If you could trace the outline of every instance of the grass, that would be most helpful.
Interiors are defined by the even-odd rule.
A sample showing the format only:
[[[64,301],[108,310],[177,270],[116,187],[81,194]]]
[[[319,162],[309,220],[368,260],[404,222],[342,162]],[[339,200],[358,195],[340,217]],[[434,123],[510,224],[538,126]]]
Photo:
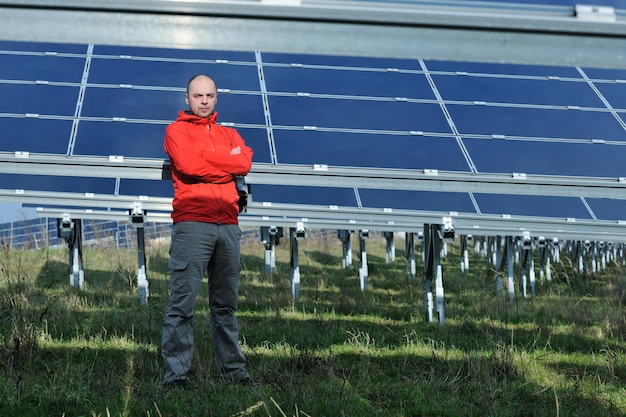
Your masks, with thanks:
[[[135,287],[136,252],[106,248],[84,249],[85,289],[70,288],[66,250],[47,248],[29,251],[6,250],[0,254],[0,416],[451,416],[626,416],[626,269],[614,262],[600,275],[578,275],[566,259],[552,266],[553,283],[539,283],[534,301],[495,293],[495,273],[486,261],[472,252],[468,277],[460,271],[458,247],[452,244],[444,261],[446,297],[446,325],[425,322],[421,279],[406,278],[403,251],[398,249],[396,262],[386,263],[383,237],[368,240],[369,290],[360,291],[357,260],[352,268],[341,268],[341,242],[335,238],[308,238],[300,242],[301,299],[292,300],[289,279],[289,244],[278,245],[276,272],[266,275],[262,243],[244,243],[239,313],[242,345],[254,376],[263,379],[266,386],[254,389],[218,383],[210,345],[206,283],[196,306],[196,348],[191,375],[193,390],[172,392],[162,387],[162,366],[159,349],[163,314],[168,300],[168,247],[156,246],[147,248],[150,301],[140,306]]]

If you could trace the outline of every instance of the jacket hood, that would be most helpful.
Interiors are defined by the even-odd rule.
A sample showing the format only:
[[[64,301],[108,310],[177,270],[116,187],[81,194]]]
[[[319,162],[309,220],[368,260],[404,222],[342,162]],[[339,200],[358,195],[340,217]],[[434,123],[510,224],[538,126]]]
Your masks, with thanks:
[[[186,122],[197,124],[216,124],[217,117],[218,113],[214,111],[208,118],[203,118],[195,115],[186,110],[179,111],[177,121],[181,121]]]

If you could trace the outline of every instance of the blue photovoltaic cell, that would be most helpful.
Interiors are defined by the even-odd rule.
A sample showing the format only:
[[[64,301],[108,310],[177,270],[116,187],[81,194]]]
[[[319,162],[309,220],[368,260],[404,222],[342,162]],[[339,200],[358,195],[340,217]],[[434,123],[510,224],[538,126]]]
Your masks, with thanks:
[[[253,162],[266,163],[272,163],[270,146],[266,128],[248,128],[238,127],[236,129],[246,143],[246,145],[253,149],[254,152],[253,157]]]
[[[311,165],[316,164],[325,164],[333,166],[372,167],[403,169],[435,169],[453,171],[471,171],[456,140],[452,138],[438,138],[423,136],[338,132],[328,131],[303,131],[274,129],[274,142],[276,146],[278,163]]]
[[[329,99],[325,98],[268,96],[273,125],[298,126],[314,126],[323,127],[374,130],[450,132],[449,126],[438,104],[392,101]]]
[[[573,78],[581,78],[581,74],[573,67],[551,66],[516,64],[485,63],[454,61],[432,61],[428,60],[424,62],[429,71],[462,72],[482,74],[499,74],[525,76],[539,76],[552,77],[550,76]]]
[[[184,101],[183,93],[174,91],[154,91],[141,89],[119,88],[95,88],[91,87],[86,89],[81,115],[85,117],[103,117],[110,118],[117,117],[139,119],[168,120],[176,117],[178,110],[183,109]]]
[[[589,78],[598,80],[619,80],[626,81],[626,69],[610,69],[594,68],[590,68],[584,67],[583,70],[584,72]]]
[[[120,181],[119,194],[126,196],[141,196],[160,197],[173,198],[173,188],[171,180],[149,180],[127,179],[121,179]]]
[[[87,88],[81,115],[85,117],[99,117],[112,118],[117,117],[137,119],[172,121],[176,119],[180,110],[187,110],[188,106],[184,103],[184,93],[180,91],[159,91],[131,88]],[[219,116],[218,121],[251,124],[265,124],[262,98],[258,95],[246,95],[220,94],[217,109]]]
[[[591,215],[585,207],[581,199],[577,197],[532,196],[522,195],[510,195],[478,194],[477,192],[474,196],[482,214],[504,214],[524,216],[538,216],[545,217],[591,219]]]
[[[46,85],[26,84],[6,84],[0,83],[0,96],[4,100],[0,100],[0,113],[31,114],[54,115],[68,116],[73,117],[76,110],[76,103],[79,96],[79,87]]]
[[[217,121],[223,123],[233,123],[259,125],[266,126],[266,120],[262,96],[254,94],[248,95],[243,95],[231,93],[222,93],[218,95],[218,103],[215,110],[219,113]]]
[[[617,221],[626,221],[626,200],[603,199],[591,198],[587,198],[585,199],[598,220]]]
[[[528,104],[562,106],[603,107],[603,103],[598,96],[586,82],[574,82],[551,80],[497,78],[466,76],[439,76],[433,75],[433,79],[438,90],[444,100],[479,101],[502,103]]]
[[[308,186],[293,186],[275,185],[253,184],[251,188],[252,201],[259,203],[264,202],[298,204],[304,204],[326,206],[357,207],[357,202],[353,189],[349,188],[316,187]]]
[[[471,172],[459,139],[479,173],[520,173],[563,176],[625,177],[626,145],[590,143],[599,140],[626,142],[626,81],[626,70],[438,61],[423,62],[446,106],[440,106],[419,60],[175,49],[94,45],[82,103],[78,102],[88,45],[72,45],[0,42],[0,95],[11,99],[0,101],[0,151],[66,155],[74,121],[78,122],[72,156],[118,156],[167,160],[162,141],[167,125],[176,119],[179,110],[187,110],[183,92],[189,77],[203,72],[215,77],[219,89],[218,122],[234,126],[254,151],[254,163],[345,166],[368,168]],[[482,213],[592,219],[581,198],[477,194],[473,203],[468,193],[359,189],[358,199],[352,188],[309,187],[252,184],[253,201],[348,207],[370,207],[468,213],[476,213],[475,201]],[[0,176],[0,188],[83,193],[115,194],[115,179],[6,175]],[[171,181],[121,179],[118,193],[172,198]],[[598,219],[622,219],[626,208],[622,201],[587,199]],[[531,138],[542,140],[492,140],[491,135]],[[267,96],[267,109],[259,80],[261,62]],[[322,94],[328,97],[298,97],[296,93]],[[613,114],[597,93],[615,110]],[[23,49],[27,54],[6,53]]]
[[[99,156],[120,156],[138,158],[150,158],[163,159],[167,157],[163,148],[163,140],[167,123],[159,124],[148,124],[123,122],[93,121],[83,120],[79,124],[72,155]]]
[[[255,62],[255,56],[254,52],[247,52],[212,50],[153,48],[149,47],[117,46],[102,45],[94,45],[94,55],[101,55],[141,57],[153,57],[182,59],[221,60],[236,61]]]
[[[411,210],[436,211],[448,212],[452,211],[462,213],[477,213],[468,193],[440,192],[420,191],[386,190],[369,189],[359,188],[359,194],[363,207],[390,208],[394,209]]]
[[[329,56],[310,54],[289,54],[264,52],[262,55],[263,64],[270,63],[297,64],[308,65],[356,67],[367,68],[388,68],[412,70],[422,70],[418,60],[366,57],[333,56]]]
[[[105,59],[93,58],[91,62],[88,83],[123,84],[179,88],[184,89],[191,78],[199,74],[206,74],[212,76],[216,82],[218,88],[223,89],[260,91],[258,76],[258,71],[255,64],[244,65],[228,64],[219,64],[203,62],[189,62],[161,61],[138,59]]]
[[[53,52],[75,54],[86,54],[88,49],[86,44],[63,44],[53,43],[31,42],[5,41],[0,39],[0,50],[20,51],[37,52],[43,53],[48,52]]]
[[[84,57],[77,58],[71,57],[64,57],[56,55],[12,55],[0,53],[0,58],[3,62],[0,66],[0,79],[15,80],[43,81],[58,82],[67,82],[80,83],[82,78],[86,61]]]
[[[603,96],[610,104],[612,108],[622,110],[621,116],[623,121],[626,120],[626,83],[621,83],[607,84],[597,83],[596,86]]]
[[[300,92],[320,94],[349,95],[364,96],[420,98],[434,100],[435,96],[425,76],[421,74],[384,71],[332,70],[326,69],[295,67],[276,67],[266,66],[264,70],[267,90],[273,92],[291,92],[296,93]]]
[[[448,104],[447,108],[461,134],[470,134],[523,136],[544,138],[593,139],[616,141],[626,141],[626,132],[610,112],[589,112],[573,110],[501,107],[474,105],[462,105]]]
[[[19,151],[24,151],[32,153],[61,154],[66,155],[72,130],[72,120],[55,120],[35,118],[10,118],[0,117],[0,151],[12,152]]]
[[[0,177],[0,189],[16,189],[36,191],[64,192],[75,193],[115,194],[115,179],[104,178],[86,177],[49,176],[41,175],[1,174]]]
[[[107,157],[112,155],[136,158],[150,158],[162,160],[167,158],[163,145],[163,140],[168,122],[157,124],[122,122],[94,121],[82,120],[79,125],[72,155],[77,156],[102,156]],[[272,163],[267,136],[266,129],[244,128],[237,128],[239,133],[254,151],[253,162]],[[67,145],[63,152],[67,150]]]
[[[603,144],[536,141],[524,141],[489,139],[464,139],[463,143],[469,152],[478,171],[484,173],[521,173],[543,175],[581,176],[606,177],[618,178],[626,176],[626,146]]]

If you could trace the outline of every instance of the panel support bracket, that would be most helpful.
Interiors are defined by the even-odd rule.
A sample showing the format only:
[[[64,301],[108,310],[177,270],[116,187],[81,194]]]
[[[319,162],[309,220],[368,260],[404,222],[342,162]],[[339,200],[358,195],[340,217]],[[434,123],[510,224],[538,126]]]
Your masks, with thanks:
[[[141,304],[146,304],[149,297],[149,285],[147,275],[147,267],[145,251],[145,234],[144,225],[147,212],[143,210],[141,204],[136,203],[133,208],[129,210],[129,214],[131,223],[136,230],[137,234],[138,274],[137,275],[138,297]]]
[[[59,237],[64,239],[69,249],[69,269],[70,285],[80,289],[84,288],[84,271],[82,255],[82,219],[72,219],[69,214],[64,214],[62,218],[57,218],[57,233]]]

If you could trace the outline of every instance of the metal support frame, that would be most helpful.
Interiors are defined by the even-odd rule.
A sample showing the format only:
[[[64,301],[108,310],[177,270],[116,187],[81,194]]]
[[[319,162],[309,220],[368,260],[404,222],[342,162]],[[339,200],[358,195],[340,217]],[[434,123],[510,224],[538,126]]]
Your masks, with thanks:
[[[144,228],[146,212],[141,207],[141,205],[137,204],[129,212],[130,220],[137,233],[137,244],[138,266],[137,278],[138,296],[141,304],[146,304],[149,297],[149,285],[147,273],[147,267],[145,245],[145,230]]]
[[[460,257],[461,255],[460,263],[460,267],[462,272],[467,276],[469,272],[469,261],[468,244],[473,242],[473,235],[462,235],[460,238]]]
[[[58,236],[64,239],[69,249],[69,271],[70,285],[80,289],[84,288],[84,271],[82,255],[82,219],[73,219],[67,214],[57,220],[57,230]]]
[[[367,290],[368,282],[367,284],[368,276],[368,269],[366,247],[365,241],[369,236],[369,230],[361,230],[359,233],[359,244],[361,260],[359,270],[360,286],[363,291]]]
[[[351,235],[351,231],[342,229],[337,231],[337,237],[341,240],[342,244],[342,267],[347,268],[352,266],[352,256]]]
[[[581,274],[585,273],[588,269],[588,265],[586,257],[587,251],[588,246],[590,246],[590,241],[584,241],[577,240],[573,245],[573,249],[571,253],[572,259],[572,263],[575,267],[578,273]]]
[[[394,233],[392,232],[383,232],[383,236],[385,237],[386,241],[386,263],[390,263],[395,261],[395,244]]]
[[[507,236],[503,238],[498,236],[495,240],[496,264],[496,290],[498,294],[503,290],[503,273],[504,265],[506,262],[507,270],[507,289],[509,301],[513,303],[515,296],[514,265],[514,238],[511,236]]]
[[[443,274],[440,260],[443,243],[443,229],[441,224],[424,224],[424,242],[423,246],[424,260],[424,299],[426,310],[426,317],[428,322],[433,322],[434,312],[437,313],[439,324],[445,324],[444,299]],[[434,285],[434,297],[433,294],[433,283]]]
[[[416,279],[416,272],[415,249],[415,240],[416,234],[412,232],[407,232],[405,240],[405,252],[406,256],[405,261],[407,276],[411,279]]]
[[[275,247],[279,244],[280,240],[283,236],[283,228],[274,226],[263,226],[260,228],[261,236],[261,241],[265,248],[264,261],[265,259],[265,272],[269,274],[270,273],[274,272],[276,266],[275,253]]]
[[[596,241],[595,245],[597,252],[597,259],[598,257],[597,264],[598,272],[604,272],[607,266],[607,262],[609,258],[609,255],[607,249],[607,244],[602,241]]]
[[[84,269],[82,255],[82,242],[83,238],[82,223],[82,218],[73,219],[68,212],[61,218],[57,218],[57,233],[59,237],[64,239],[69,249],[70,281],[70,285],[81,289],[84,288]],[[134,208],[129,210],[128,214],[131,223],[137,232],[138,268],[137,276],[138,296],[141,304],[146,304],[149,297],[149,287],[147,275],[147,267],[145,245],[145,234],[144,227],[146,212],[142,210],[141,205],[137,204]]]
[[[406,2],[304,1],[300,4],[259,1],[217,1],[133,0],[104,2],[92,0],[5,0],[0,3],[3,8],[3,24],[0,28],[0,39],[40,42],[88,42],[123,45],[232,50],[260,50],[284,53],[306,53],[358,56],[373,56],[412,59],[419,57],[428,59],[619,68],[626,68],[626,56],[614,52],[621,50],[625,33],[623,8],[598,19],[598,13],[585,13],[584,9],[569,7],[550,8],[506,2],[459,2]],[[183,29],[189,36],[179,36]]]
[[[525,234],[521,241],[520,254],[521,276],[522,293],[524,298],[528,298],[528,283],[530,286],[531,299],[535,299],[535,293],[536,279],[534,267],[533,242],[531,237],[527,234]]]
[[[551,282],[550,259],[550,253],[546,239],[543,237],[539,237],[537,240],[537,249],[539,268],[539,278],[540,282],[543,282],[545,277],[547,282]]]
[[[300,275],[298,253],[298,242],[306,237],[306,231],[302,222],[298,222],[297,226],[290,228],[290,278],[292,293],[294,299],[299,299],[300,295]]]
[[[514,238],[511,236],[507,236],[506,239],[507,265],[507,290],[509,301],[513,303],[515,296],[515,289],[514,266]]]

